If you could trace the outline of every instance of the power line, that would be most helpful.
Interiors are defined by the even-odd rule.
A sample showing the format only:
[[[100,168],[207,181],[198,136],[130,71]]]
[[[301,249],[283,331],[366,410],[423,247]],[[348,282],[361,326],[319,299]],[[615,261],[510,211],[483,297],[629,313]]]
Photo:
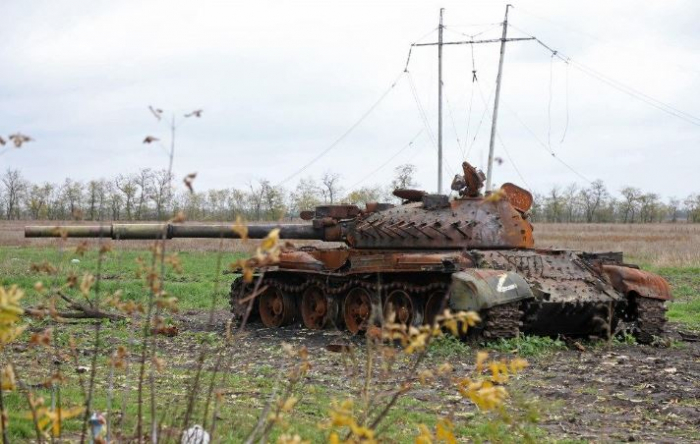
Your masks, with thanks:
[[[627,52],[632,52],[636,53],[636,56],[644,58],[645,60],[649,57],[649,53],[644,53],[637,48],[632,46],[622,44],[612,43],[586,31],[573,27],[569,24],[558,23],[550,19],[534,14],[519,6],[518,10],[534,18],[548,23],[569,33],[575,33],[599,42],[609,47],[615,47],[623,49]],[[700,71],[690,66],[673,63],[676,67],[686,71],[691,72],[696,75],[700,74]]]
[[[443,25],[443,29],[447,30],[454,33],[473,39],[478,36],[482,35],[489,32],[502,26],[502,23],[498,23],[491,27],[483,31],[473,34],[468,34],[458,31],[451,29],[453,26],[448,27]]]
[[[567,62],[565,65],[565,96],[566,112],[565,125],[561,140],[560,139],[560,144],[563,143],[567,134],[569,125],[569,114],[570,116],[569,109],[569,65]]]
[[[438,146],[431,128],[426,114],[421,102],[410,71],[406,71],[409,84],[413,97],[419,112],[421,118],[427,133],[433,145],[436,147]]]
[[[461,152],[465,151],[462,149],[462,143],[459,136],[457,129],[456,123],[454,117],[450,100],[449,101],[449,96],[448,96],[445,91],[445,96],[448,107],[448,111],[450,118],[453,130],[459,150]]]
[[[503,101],[504,104],[509,111],[515,116],[519,123],[523,126],[545,151],[546,151],[556,160],[580,178],[589,183],[593,182],[575,169],[563,160],[549,147],[539,138],[536,134],[520,117],[514,109],[510,107],[506,101]]]
[[[488,103],[491,99],[494,92],[494,88],[492,88],[487,99],[484,98],[483,92],[480,87],[480,84],[477,80],[476,84],[480,94],[482,101],[484,105],[484,110],[478,124],[471,143],[466,153],[465,158],[468,158],[475,143],[479,133],[482,124],[485,119],[486,115],[490,109]]]
[[[387,160],[374,170],[352,185],[348,188],[352,189],[366,180],[375,174],[382,169],[387,165],[399,155],[407,149],[411,147],[418,138],[425,130],[423,127],[409,142],[398,150],[393,154]]]
[[[567,63],[593,78],[615,89],[641,101],[657,109],[687,122],[696,126],[700,126],[700,118],[688,113],[660,100],[610,77],[580,62],[574,60],[570,57],[563,54],[559,51],[552,48],[541,40],[518,28],[510,25],[515,29],[522,33],[531,37],[554,56]]]
[[[496,136],[505,152],[512,165],[516,172],[527,188],[531,188],[527,181],[522,174],[511,156],[504,143],[498,131],[496,131]],[[489,109],[488,101],[484,99],[483,91],[482,91],[478,82],[476,82],[481,98],[485,108],[484,113],[485,114],[481,116],[483,121],[483,117]],[[479,125],[481,125],[481,121]],[[490,99],[490,93],[489,98]]]
[[[520,178],[523,182],[523,184],[529,189],[533,189],[526,180],[520,171],[510,154],[506,146],[503,141],[499,132],[497,130],[496,135],[500,144],[506,154],[516,172]]]
[[[469,131],[471,127],[471,121],[473,105],[474,91],[474,83],[478,81],[476,73],[474,50],[474,45],[470,45],[471,52],[472,72],[472,79],[471,83],[469,104],[467,118],[466,135],[465,133],[464,145],[462,153],[461,153],[463,158],[466,159],[466,153],[467,145],[469,138]]]
[[[324,156],[334,148],[359,126],[389,94],[394,88],[405,72],[403,70],[387,90],[383,93],[377,101],[373,103],[371,107],[347,130],[338,138],[335,141],[302,167],[278,183],[277,186],[284,184],[304,171],[313,164]]]
[[[553,76],[554,52],[550,59],[549,81],[548,96],[548,103],[547,112],[548,122],[547,141],[548,145],[551,151],[551,111],[553,95],[552,88],[553,80]]]

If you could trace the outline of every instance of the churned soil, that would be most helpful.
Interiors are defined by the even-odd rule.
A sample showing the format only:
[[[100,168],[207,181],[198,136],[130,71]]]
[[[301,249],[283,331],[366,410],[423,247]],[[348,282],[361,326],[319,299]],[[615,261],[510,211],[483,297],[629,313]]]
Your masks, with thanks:
[[[539,412],[538,426],[546,431],[546,439],[582,442],[700,442],[700,344],[697,337],[682,338],[672,323],[664,343],[657,345],[593,342],[578,343],[570,349],[552,351],[528,358],[529,367],[509,384],[511,390],[532,403]],[[347,369],[340,364],[342,354],[329,352],[329,344],[355,345],[360,351],[365,339],[331,331],[313,331],[296,327],[273,329],[264,328],[257,322],[248,326],[246,335],[239,340],[236,361],[249,368],[251,363],[266,363],[273,365],[280,360],[279,349],[283,342],[308,347],[314,366],[309,376],[310,382],[348,388]],[[449,386],[439,385],[429,389],[419,386],[411,396],[426,402],[426,409],[434,411],[473,411],[474,407],[464,400],[450,394]],[[189,312],[179,319],[182,330],[222,332],[229,313],[215,312],[214,328],[209,326],[209,314]],[[471,372],[477,346],[473,345],[465,353],[448,357],[458,374]],[[241,371],[241,365],[234,365],[231,371]],[[429,404],[442,405],[440,409],[430,408]],[[169,352],[177,353],[176,347]]]

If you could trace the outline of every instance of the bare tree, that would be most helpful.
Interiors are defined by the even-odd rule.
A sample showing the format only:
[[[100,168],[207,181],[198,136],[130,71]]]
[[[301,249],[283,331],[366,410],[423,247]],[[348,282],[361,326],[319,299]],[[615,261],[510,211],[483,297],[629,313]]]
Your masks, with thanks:
[[[312,210],[321,203],[321,198],[322,190],[311,177],[300,179],[295,189],[290,195],[290,212],[297,213],[306,210]]]
[[[64,183],[61,190],[62,198],[66,203],[71,217],[80,219],[84,218],[82,205],[83,203],[83,197],[84,185],[80,182],[74,181],[69,178],[67,178]]]
[[[4,191],[3,195],[6,214],[7,219],[19,219],[21,216],[20,202],[27,188],[27,183],[19,171],[8,168],[3,176],[1,180],[4,187]]]
[[[322,185],[323,183],[322,193],[325,201],[331,204],[335,202],[337,196],[341,194],[342,191],[339,183],[340,179],[340,174],[330,172],[326,172],[322,178]]]
[[[563,195],[566,217],[566,222],[574,222],[576,219],[576,213],[579,206],[578,186],[576,183],[572,183],[564,190]]]
[[[252,183],[249,184],[250,192],[247,199],[250,205],[251,209],[251,213],[252,217],[256,220],[262,220],[262,214],[261,214],[263,202],[263,197],[265,193],[265,188],[270,185],[268,181],[263,180],[259,182],[257,189]]]
[[[667,207],[669,216],[670,216],[671,222],[676,223],[678,220],[678,215],[680,207],[680,200],[675,197],[671,197],[668,201]]]
[[[139,195],[137,200],[135,216],[139,220],[143,219],[146,215],[149,197],[152,195],[152,178],[153,174],[150,168],[140,169],[138,174],[134,178],[134,183],[138,188]]]
[[[561,192],[560,192],[558,187],[555,186],[550,190],[549,195],[546,199],[545,212],[547,221],[552,222],[561,222],[564,208],[564,203]]]
[[[106,181],[102,179],[89,181],[87,185],[88,213],[88,218],[91,220],[101,220],[104,215],[104,208],[106,200]]]
[[[368,203],[381,201],[383,192],[381,188],[376,186],[374,187],[363,187],[353,191],[348,194],[347,199],[351,204],[358,205],[365,205]]]
[[[125,214],[127,220],[133,220],[134,216],[134,209],[138,188],[134,176],[130,175],[120,175],[115,179],[114,184],[117,190],[122,193],[121,200],[123,202]],[[113,197],[112,202],[116,202]]]
[[[633,223],[635,219],[635,215],[638,204],[638,200],[642,193],[638,188],[632,187],[624,187],[620,192],[625,200],[622,203],[622,207],[623,223]]]
[[[581,190],[579,194],[585,214],[586,222],[590,223],[595,220],[597,212],[605,202],[608,196],[608,193],[603,182],[600,180],[596,180],[587,188]]]
[[[158,220],[162,220],[167,213],[167,209],[172,199],[172,174],[167,170],[159,170],[151,175],[151,187],[152,197],[155,204],[156,216]]]
[[[395,175],[391,185],[395,189],[401,189],[414,188],[418,186],[416,182],[414,177],[416,172],[416,166],[412,164],[402,164],[404,165],[397,166],[394,170]]]

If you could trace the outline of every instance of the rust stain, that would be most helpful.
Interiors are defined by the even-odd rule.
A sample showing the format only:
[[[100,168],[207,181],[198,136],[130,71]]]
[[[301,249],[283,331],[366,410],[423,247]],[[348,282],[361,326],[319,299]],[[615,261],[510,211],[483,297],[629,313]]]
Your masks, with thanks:
[[[616,290],[626,295],[632,292],[644,297],[662,300],[668,300],[672,299],[670,286],[666,280],[660,276],[634,268],[616,265],[603,265],[603,269]]]

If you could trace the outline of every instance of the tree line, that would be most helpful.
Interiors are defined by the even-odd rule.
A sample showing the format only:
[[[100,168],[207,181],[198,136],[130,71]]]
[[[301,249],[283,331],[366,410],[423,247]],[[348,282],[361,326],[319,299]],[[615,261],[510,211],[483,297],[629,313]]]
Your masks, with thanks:
[[[293,189],[288,189],[265,180],[253,181],[243,188],[212,189],[203,191],[177,186],[178,182],[167,170],[142,169],[132,174],[121,174],[110,179],[100,179],[83,182],[68,178],[60,183],[32,183],[23,176],[19,170],[9,168],[0,175],[0,218],[11,220],[27,219],[38,220],[67,220],[71,219],[127,221],[150,220],[166,220],[182,210],[190,220],[210,221],[217,220],[230,221],[240,217],[246,220],[277,220],[296,218],[300,211],[324,204],[347,203],[363,206],[369,202],[398,202],[391,192],[396,188],[416,187],[414,176],[416,169],[414,165],[406,164],[395,168],[393,180],[388,184],[357,187],[347,190],[343,187],[340,174],[328,172],[318,179],[311,177],[302,178]],[[564,187],[554,187],[546,193],[534,193],[534,203],[530,213],[534,222],[598,223],[603,222],[632,223],[676,222],[682,220],[700,224],[700,194],[692,194],[683,199],[673,198],[663,199],[656,193],[645,192],[636,187],[623,187],[617,196],[608,191],[604,183],[598,180],[585,187],[574,184]]]

